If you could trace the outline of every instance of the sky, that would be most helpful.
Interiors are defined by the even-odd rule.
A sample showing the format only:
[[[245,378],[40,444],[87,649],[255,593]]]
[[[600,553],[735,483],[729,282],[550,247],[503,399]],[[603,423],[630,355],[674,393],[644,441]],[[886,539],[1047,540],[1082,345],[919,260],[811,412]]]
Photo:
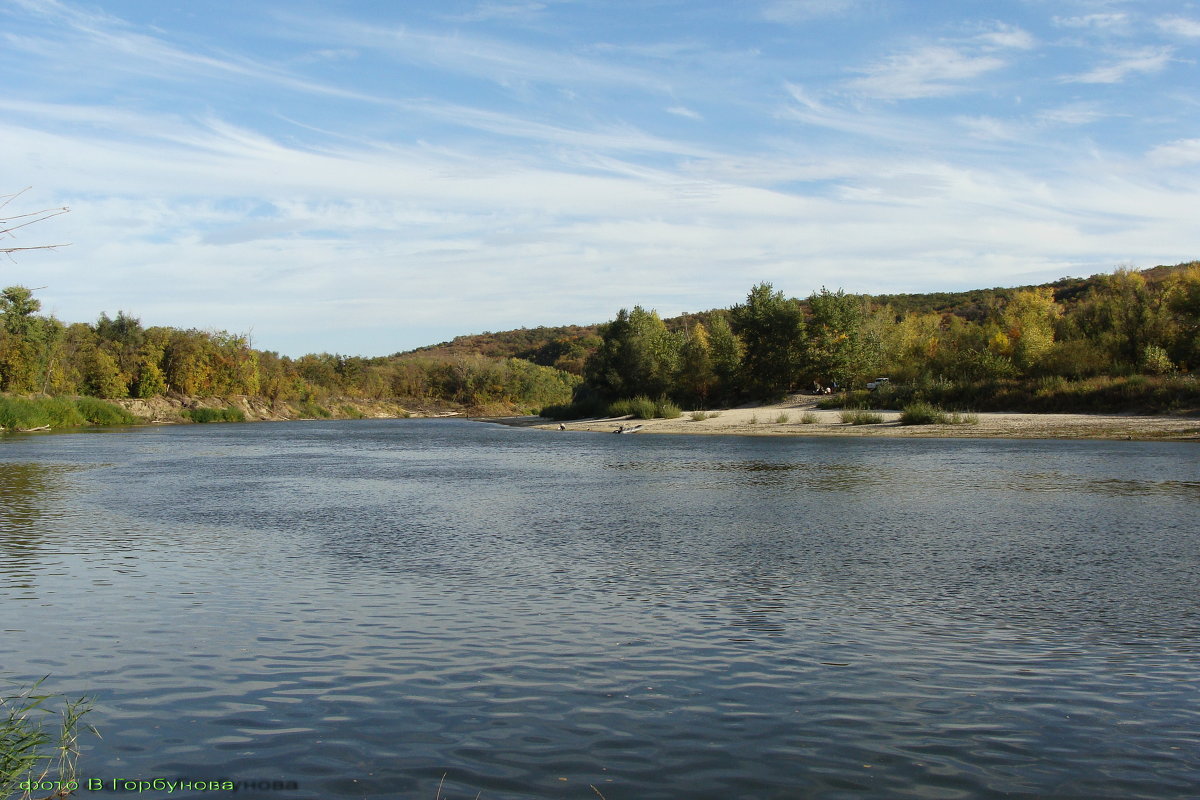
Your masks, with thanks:
[[[249,333],[255,347],[294,356],[309,352],[383,355],[486,330],[602,322],[636,303],[668,315],[733,305],[762,280],[797,298],[825,288],[877,294],[1018,285],[1200,259],[1200,2],[1144,0],[456,0],[402,2],[361,0],[111,0],[0,0],[0,195],[21,191],[3,214],[67,205],[71,212],[20,231],[4,247],[70,243],[0,259],[0,284],[35,286],[44,310],[69,323],[127,311],[145,324]]]

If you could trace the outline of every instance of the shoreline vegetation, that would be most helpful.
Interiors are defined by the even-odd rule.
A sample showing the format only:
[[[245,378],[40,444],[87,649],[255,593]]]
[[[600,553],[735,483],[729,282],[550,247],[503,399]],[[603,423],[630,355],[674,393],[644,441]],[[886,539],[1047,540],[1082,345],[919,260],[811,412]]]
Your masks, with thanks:
[[[249,335],[144,325],[123,311],[90,323],[67,323],[39,314],[41,303],[26,286],[0,289],[0,428],[9,431],[51,430],[89,425],[448,416],[499,418],[537,414],[578,427],[627,418],[654,420],[645,430],[730,431],[742,408],[759,408],[745,419],[746,432],[827,433],[830,417],[861,432],[951,430],[957,435],[1004,435],[996,414],[1100,415],[1062,434],[1140,437],[1158,429],[1189,429],[1166,420],[1200,414],[1200,261],[1019,287],[914,295],[852,295],[823,288],[805,299],[789,298],[765,282],[753,287],[742,303],[667,319],[637,305],[604,324],[489,332],[390,356],[364,357],[324,353],[294,358],[252,348]],[[798,403],[799,391],[817,398],[811,406]],[[1148,414],[1135,426],[1112,423]]]

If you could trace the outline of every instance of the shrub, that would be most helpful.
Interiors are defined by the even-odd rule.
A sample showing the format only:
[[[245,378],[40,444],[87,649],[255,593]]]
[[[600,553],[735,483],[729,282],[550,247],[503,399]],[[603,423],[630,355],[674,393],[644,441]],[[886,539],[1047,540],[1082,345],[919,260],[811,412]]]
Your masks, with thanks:
[[[655,413],[656,417],[666,419],[674,419],[679,418],[682,414],[682,410],[673,402],[665,398],[660,398],[655,405]]]
[[[817,422],[817,418],[816,414],[812,411],[805,411],[801,417],[800,422],[803,424],[814,424]]]
[[[616,401],[609,405],[608,416],[630,416],[641,419],[653,419],[656,415],[656,405],[654,401],[644,395]]]
[[[859,409],[849,409],[841,412],[841,422],[855,425],[876,424],[881,424],[884,420],[882,415],[878,413]]]
[[[907,404],[903,409],[900,418],[900,425],[906,425],[947,424],[948,415],[937,407],[922,401]]]
[[[326,408],[308,400],[304,400],[299,403],[297,409],[299,414],[305,418],[318,418],[327,419],[333,416],[331,412]]]
[[[709,418],[708,413],[703,411],[695,411],[691,413],[690,418],[691,420],[696,422],[703,421]]]
[[[787,423],[789,420],[789,415],[786,413],[780,413],[775,421],[780,424]]]

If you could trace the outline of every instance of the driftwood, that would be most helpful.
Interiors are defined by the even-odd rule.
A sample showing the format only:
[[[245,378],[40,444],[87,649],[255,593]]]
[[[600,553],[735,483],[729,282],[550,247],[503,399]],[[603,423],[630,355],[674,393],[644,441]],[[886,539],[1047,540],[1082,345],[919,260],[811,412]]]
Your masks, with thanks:
[[[39,431],[50,430],[50,425],[37,426],[39,427],[26,428],[16,429],[20,432],[32,432]]]

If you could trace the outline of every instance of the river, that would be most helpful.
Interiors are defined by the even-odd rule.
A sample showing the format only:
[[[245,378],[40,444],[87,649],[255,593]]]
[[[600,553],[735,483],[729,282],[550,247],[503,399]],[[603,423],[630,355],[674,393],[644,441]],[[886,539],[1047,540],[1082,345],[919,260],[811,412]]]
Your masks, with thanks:
[[[0,673],[21,683],[49,674],[46,688],[96,699],[90,719],[104,738],[84,737],[80,779],[238,780],[259,786],[234,796],[276,798],[569,798],[717,800],[736,798],[1182,798],[1200,795],[1200,450],[1188,443],[664,436],[560,433],[451,420],[363,420],[165,427],[0,437]],[[109,787],[82,797],[117,796]]]

